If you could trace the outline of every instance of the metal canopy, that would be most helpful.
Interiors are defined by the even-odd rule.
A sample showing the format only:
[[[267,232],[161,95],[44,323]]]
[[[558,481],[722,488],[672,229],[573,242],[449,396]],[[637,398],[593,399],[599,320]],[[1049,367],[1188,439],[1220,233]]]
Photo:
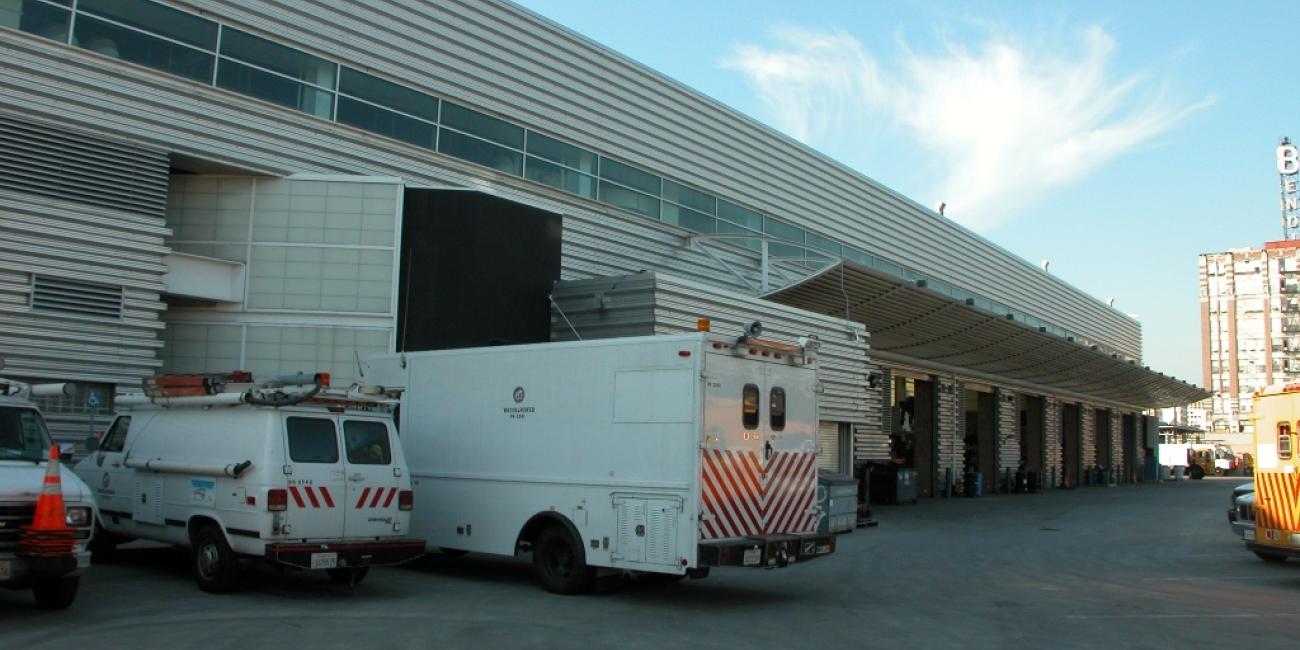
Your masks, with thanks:
[[[764,296],[767,300],[864,323],[871,335],[873,357],[1040,392],[1048,392],[1085,400],[1102,401],[1143,409],[1182,405],[1206,398],[1210,394],[1198,387],[1148,369],[1132,361],[1107,354],[976,307],[908,281],[850,262],[845,261]]]

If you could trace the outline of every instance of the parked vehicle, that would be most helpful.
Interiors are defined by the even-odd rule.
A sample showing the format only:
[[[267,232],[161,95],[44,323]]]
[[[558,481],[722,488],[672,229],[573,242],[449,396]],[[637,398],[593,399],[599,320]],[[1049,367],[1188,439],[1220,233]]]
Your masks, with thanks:
[[[1296,433],[1300,425],[1300,383],[1269,387],[1255,393],[1253,402],[1255,447],[1255,501],[1253,511],[1255,519],[1254,539],[1245,538],[1246,546],[1261,559],[1270,562],[1283,562],[1289,557],[1300,557],[1300,451],[1297,447]]]
[[[95,488],[102,508],[102,535],[95,552],[109,555],[116,544],[140,537],[191,549],[192,570],[200,589],[226,593],[239,587],[240,559],[256,559],[300,569],[324,569],[335,582],[356,583],[364,578],[370,566],[399,564],[424,554],[424,541],[408,537],[412,494],[401,443],[392,429],[391,402],[366,393],[328,390],[328,378],[324,375],[284,377],[254,382],[247,374],[163,376],[147,382],[145,395],[119,396],[117,403],[124,408],[101,439],[88,440],[92,453],[76,466],[76,472]]]
[[[33,396],[65,394],[70,387],[64,384],[32,385],[0,377],[0,587],[12,589],[31,589],[39,606],[54,609],[66,608],[74,602],[79,587],[80,577],[91,561],[85,545],[91,540],[96,515],[94,498],[88,487],[67,468],[61,466],[59,455],[51,459],[52,441],[40,412],[28,398]],[[56,512],[54,527],[64,529],[31,536],[41,499],[50,499],[47,508],[61,500],[63,512]],[[61,459],[68,460],[72,456],[69,449]]]
[[[1256,534],[1254,508],[1256,500],[1255,494],[1252,490],[1237,495],[1233,500],[1234,515],[1230,520],[1230,525],[1235,535],[1247,542],[1255,542]]]
[[[1229,447],[1221,444],[1191,444],[1189,451],[1189,475],[1194,480],[1199,480],[1208,475],[1221,476],[1240,474],[1240,461]]]
[[[702,577],[716,566],[780,567],[833,553],[836,537],[818,533],[816,450],[817,406],[816,341],[799,346],[708,333],[379,355],[364,365],[365,380],[401,392],[400,425],[420,506],[413,515],[412,530],[433,548],[511,555],[531,549],[536,577],[550,592],[575,593],[589,589],[597,570]]]

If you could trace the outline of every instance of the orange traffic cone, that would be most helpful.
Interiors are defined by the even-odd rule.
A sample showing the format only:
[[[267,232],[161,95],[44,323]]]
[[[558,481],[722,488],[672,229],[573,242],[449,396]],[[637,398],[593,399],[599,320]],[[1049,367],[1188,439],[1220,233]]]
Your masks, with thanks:
[[[57,445],[52,445],[41,491],[38,498],[32,524],[22,527],[22,533],[20,537],[18,554],[22,556],[44,558],[72,556],[76,544],[75,531],[66,525],[59,464],[59,449]]]

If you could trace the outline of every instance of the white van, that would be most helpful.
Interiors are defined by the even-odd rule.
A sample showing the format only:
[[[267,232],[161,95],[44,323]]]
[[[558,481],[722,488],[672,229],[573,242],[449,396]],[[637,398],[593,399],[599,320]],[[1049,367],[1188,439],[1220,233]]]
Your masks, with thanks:
[[[253,383],[246,373],[220,375],[155,377],[147,395],[118,397],[117,404],[126,406],[100,440],[88,440],[92,453],[74,468],[93,489],[100,504],[103,533],[92,550],[107,553],[119,542],[140,538],[192,548],[193,573],[201,589],[214,592],[232,591],[239,586],[239,560],[253,558],[304,569],[325,569],[336,582],[357,583],[371,566],[399,564],[424,553],[424,541],[406,538],[413,497],[402,449],[392,425],[391,403],[358,394],[323,390],[327,377],[307,387],[282,378]]]

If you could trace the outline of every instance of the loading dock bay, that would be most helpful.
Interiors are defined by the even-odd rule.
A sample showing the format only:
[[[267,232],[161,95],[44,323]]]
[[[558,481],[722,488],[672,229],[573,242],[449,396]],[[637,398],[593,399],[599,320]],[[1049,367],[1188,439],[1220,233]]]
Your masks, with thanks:
[[[1054,491],[1036,495],[926,500],[920,504],[877,508],[881,526],[842,536],[837,557],[782,571],[719,571],[705,581],[671,583],[607,581],[598,595],[566,598],[544,593],[532,582],[528,563],[473,556],[457,559],[435,556],[409,568],[376,570],[353,594],[321,577],[298,573],[278,577],[262,568],[244,593],[219,597],[197,591],[188,578],[185,559],[166,549],[124,547],[122,560],[92,567],[83,582],[83,597],[66,613],[36,611],[24,592],[0,592],[0,647],[83,648],[146,644],[151,647],[251,647],[273,637],[307,647],[369,647],[379,638],[385,647],[682,647],[864,647],[876,644],[893,647],[1197,647],[1211,639],[1259,648],[1290,646],[1300,561],[1277,566],[1258,561],[1233,538],[1223,517],[1228,493],[1241,479],[1209,479],[1202,481]]]

